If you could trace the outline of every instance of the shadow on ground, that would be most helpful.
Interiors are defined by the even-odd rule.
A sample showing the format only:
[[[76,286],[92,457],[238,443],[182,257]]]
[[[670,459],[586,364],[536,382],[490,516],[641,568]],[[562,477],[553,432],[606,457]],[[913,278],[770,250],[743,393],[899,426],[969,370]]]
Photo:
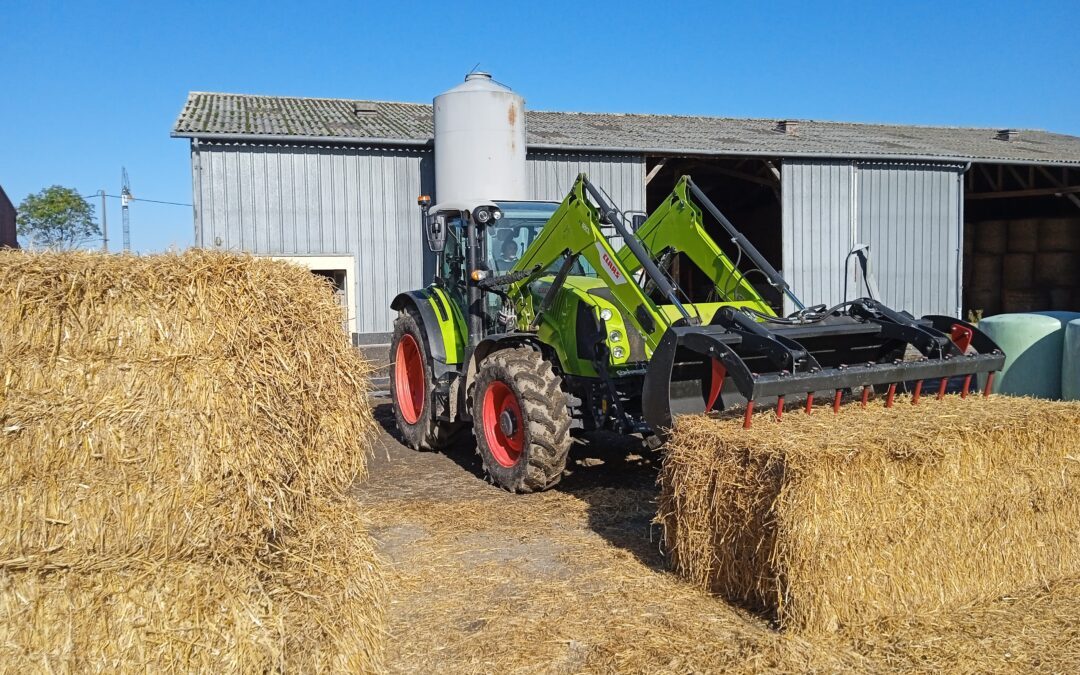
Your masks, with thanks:
[[[660,549],[662,534],[659,526],[653,524],[658,494],[656,482],[661,454],[649,449],[639,437],[598,432],[576,436],[567,464],[567,470],[561,482],[552,489],[587,503],[589,528],[607,542],[630,553],[652,569],[665,569],[665,561]],[[488,481],[471,435],[467,430],[454,444],[439,452],[416,452],[404,446],[395,424],[393,410],[389,402],[376,402],[374,415],[383,431],[383,457],[376,456],[373,471],[378,473],[380,460],[393,458],[405,465],[403,470],[412,472],[418,488],[422,483],[425,496],[443,496],[448,499],[479,496],[509,503],[530,498],[505,492]]]

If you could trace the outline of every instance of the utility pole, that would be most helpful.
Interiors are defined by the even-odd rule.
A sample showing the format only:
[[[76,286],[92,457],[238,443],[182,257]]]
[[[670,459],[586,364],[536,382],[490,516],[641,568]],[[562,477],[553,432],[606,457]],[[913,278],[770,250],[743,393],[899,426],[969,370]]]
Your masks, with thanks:
[[[123,235],[123,248],[124,252],[130,252],[130,232],[129,209],[129,202],[134,199],[130,189],[130,185],[126,168],[122,167],[122,184],[120,198],[121,196]]]
[[[106,209],[106,194],[104,189],[100,189],[98,193],[101,199],[101,219],[102,241],[102,251],[108,253],[108,231]]]

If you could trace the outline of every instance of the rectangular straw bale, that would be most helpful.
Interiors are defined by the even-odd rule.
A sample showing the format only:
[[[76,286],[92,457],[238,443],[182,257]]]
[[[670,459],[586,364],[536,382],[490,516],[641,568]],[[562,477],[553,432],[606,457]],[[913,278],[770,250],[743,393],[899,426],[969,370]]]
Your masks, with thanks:
[[[246,256],[194,251],[183,254],[141,257],[75,253],[0,252],[0,509],[0,661],[15,670],[157,672],[364,672],[381,669],[382,581],[362,520],[344,501],[344,492],[364,471],[374,427],[368,396],[368,368],[341,329],[341,314],[325,281],[294,265]]]
[[[325,281],[294,265],[246,256],[193,251],[184,254],[141,257],[77,253],[55,254],[0,253],[0,432],[6,450],[0,460],[0,507],[23,516],[0,521],[0,558],[36,565],[89,564],[94,556],[110,559],[122,553],[160,558],[202,550],[208,555],[257,555],[280,529],[289,527],[314,495],[341,492],[362,474],[373,422],[367,397],[367,366],[341,330],[341,316]]]
[[[926,400],[915,406],[901,399],[894,408],[845,406],[838,416],[818,409],[809,415],[790,412],[777,424],[773,413],[758,414],[751,430],[742,430],[740,421],[680,417],[664,461],[659,519],[675,569],[692,583],[776,619],[782,627],[810,633],[828,632],[897,614],[943,609],[958,603],[990,598],[1080,572],[1080,405],[995,396],[990,398]]]
[[[276,550],[276,560],[264,565],[178,561],[132,564],[114,569],[14,572],[0,569],[0,670],[24,673],[77,672],[381,672],[382,619],[377,594],[382,588],[373,566],[374,556],[357,510],[338,500],[315,507],[317,527],[304,529],[304,533]]]

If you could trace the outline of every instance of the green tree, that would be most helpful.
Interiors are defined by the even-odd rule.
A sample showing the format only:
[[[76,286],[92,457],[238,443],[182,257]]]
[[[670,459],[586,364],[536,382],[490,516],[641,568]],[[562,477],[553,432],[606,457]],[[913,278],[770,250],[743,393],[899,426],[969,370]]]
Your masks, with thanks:
[[[33,246],[42,246],[54,249],[67,249],[77,247],[100,236],[100,230],[94,219],[94,207],[73,189],[55,185],[26,197],[19,206],[17,218],[17,233],[28,240]]]

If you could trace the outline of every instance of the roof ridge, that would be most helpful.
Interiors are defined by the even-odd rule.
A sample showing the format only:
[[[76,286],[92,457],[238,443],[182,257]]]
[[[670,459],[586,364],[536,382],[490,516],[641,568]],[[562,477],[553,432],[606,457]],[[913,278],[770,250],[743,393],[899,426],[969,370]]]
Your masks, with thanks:
[[[951,130],[975,130],[996,131],[1007,128],[1022,131],[1034,131],[1044,133],[1059,133],[1032,127],[944,125],[938,124],[918,124],[895,122],[873,122],[826,120],[785,116],[765,117],[741,117],[671,113],[605,112],[579,111],[537,110],[529,109],[526,113],[530,112],[563,115],[574,115],[620,117],[664,118],[727,121],[736,122],[774,122],[782,120],[790,120],[802,123],[833,125],[868,126],[879,127]]]
[[[376,99],[363,99],[328,97],[319,97],[264,94],[246,94],[226,92],[200,91],[191,90],[189,94],[189,98],[195,95],[226,96],[240,98],[281,99],[286,99],[308,101],[324,101],[358,103],[382,103],[398,105],[413,105],[431,107],[431,103],[421,103],[402,101],[391,101]]]

